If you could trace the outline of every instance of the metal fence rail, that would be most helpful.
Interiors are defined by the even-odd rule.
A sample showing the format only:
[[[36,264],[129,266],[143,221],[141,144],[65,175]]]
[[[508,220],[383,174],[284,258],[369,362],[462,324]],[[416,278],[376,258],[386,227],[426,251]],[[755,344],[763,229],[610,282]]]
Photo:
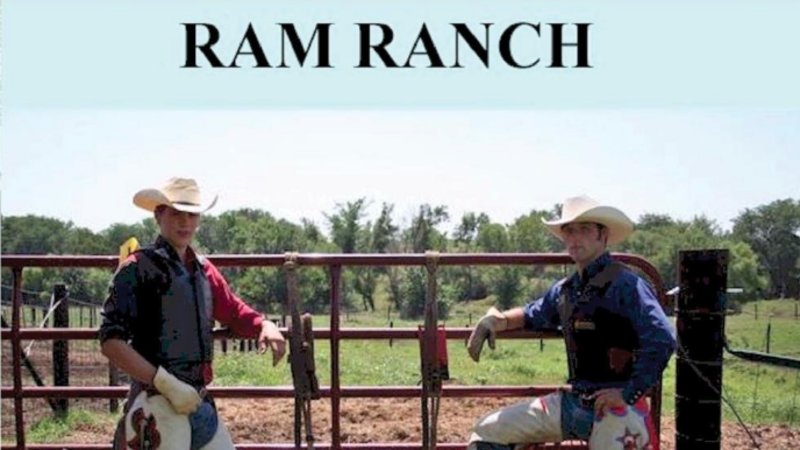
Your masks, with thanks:
[[[342,339],[421,339],[417,328],[340,328],[341,276],[342,267],[357,266],[426,266],[426,254],[297,254],[292,257],[299,266],[327,268],[330,291],[330,328],[314,330],[314,338],[330,340],[330,386],[321,387],[322,397],[331,399],[331,442],[314,444],[317,449],[345,449],[408,450],[421,448],[420,444],[377,443],[363,444],[342,443],[340,431],[340,399],[347,398],[394,397],[399,398],[421,397],[420,387],[395,386],[375,387],[341,386],[339,369],[340,355],[339,344]],[[111,449],[109,444],[26,444],[22,400],[27,398],[123,398],[128,388],[103,386],[33,387],[22,385],[21,357],[21,341],[54,339],[87,340],[96,338],[96,329],[56,329],[22,328],[20,319],[23,269],[32,267],[117,268],[118,256],[56,256],[2,255],[3,266],[11,269],[13,276],[13,302],[11,327],[2,329],[0,338],[10,340],[13,357],[13,386],[0,389],[2,399],[13,398],[17,443],[1,449]],[[437,263],[442,266],[490,265],[568,265],[573,263],[567,254],[440,254]],[[565,386],[443,386],[442,398],[533,396],[545,394]],[[210,387],[210,392],[218,398],[291,398],[294,394],[291,386],[275,387]],[[285,255],[208,255],[209,259],[218,267],[279,267],[287,261]],[[641,270],[651,282],[662,304],[666,307],[667,298],[663,281],[654,266],[640,256],[628,254],[612,254],[613,258]],[[500,338],[519,339],[558,338],[558,333],[515,332],[500,333]],[[660,382],[651,394],[651,406],[655,423],[660,431],[661,387]],[[294,444],[267,443],[263,444],[239,444],[236,448],[274,450],[295,448]],[[445,338],[463,340],[469,336],[471,328],[448,327]],[[435,443],[436,449],[461,450],[466,448],[465,443]],[[581,443],[549,444],[540,448],[585,448]],[[227,337],[226,332],[217,330],[214,338]],[[281,328],[284,335],[288,336],[286,328]]]

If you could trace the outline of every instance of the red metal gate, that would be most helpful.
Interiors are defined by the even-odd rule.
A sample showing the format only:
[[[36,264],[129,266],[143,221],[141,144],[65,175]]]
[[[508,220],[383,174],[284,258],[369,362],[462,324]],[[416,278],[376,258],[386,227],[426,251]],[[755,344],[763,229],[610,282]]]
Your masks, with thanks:
[[[314,338],[329,340],[331,356],[331,385],[321,388],[322,397],[331,400],[331,434],[329,442],[314,445],[319,450],[335,449],[409,450],[422,448],[419,443],[376,443],[364,444],[342,443],[340,432],[340,399],[345,398],[372,398],[376,397],[417,398],[421,397],[421,388],[408,386],[378,387],[341,386],[339,374],[339,343],[344,339],[419,339],[418,328],[340,328],[341,271],[343,267],[368,266],[426,266],[426,254],[298,254],[292,256],[300,267],[327,267],[330,286],[330,324],[328,329],[314,329]],[[27,267],[91,268],[106,267],[114,270],[118,263],[118,256],[47,256],[3,255],[2,265],[13,270],[13,304],[11,328],[2,328],[2,339],[10,339],[13,353],[13,387],[0,390],[2,399],[14,398],[17,445],[2,446],[2,450],[21,449],[55,450],[66,449],[111,449],[110,444],[26,444],[22,398],[125,398],[127,387],[44,387],[22,386],[21,355],[20,340],[75,339],[96,339],[96,329],[44,329],[20,327],[23,269]],[[437,260],[440,266],[486,265],[569,265],[573,262],[567,254],[485,254],[440,254]],[[516,386],[444,386],[441,395],[445,398],[490,397],[517,397],[543,395],[564,386],[539,386],[526,387]],[[277,387],[213,387],[208,390],[217,398],[293,398],[292,386]],[[208,258],[219,267],[279,267],[287,261],[285,255],[213,255]],[[654,266],[642,257],[628,254],[612,254],[613,258],[639,269],[650,279],[662,304],[666,306],[664,283]],[[501,333],[500,337],[508,339],[557,338],[557,333],[516,331]],[[293,449],[295,444],[282,443],[238,444],[239,449],[262,450]],[[660,381],[650,396],[655,424],[660,430],[661,388]],[[465,340],[472,330],[466,327],[447,327],[446,339]],[[464,450],[465,443],[437,443],[435,448],[445,450]],[[561,448],[582,448],[582,443],[565,443]],[[546,448],[560,448],[557,444]]]

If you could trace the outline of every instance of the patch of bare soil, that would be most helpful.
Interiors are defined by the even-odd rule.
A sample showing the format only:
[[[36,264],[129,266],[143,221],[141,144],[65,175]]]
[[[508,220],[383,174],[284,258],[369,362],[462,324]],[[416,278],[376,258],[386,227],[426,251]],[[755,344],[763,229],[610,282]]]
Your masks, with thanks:
[[[421,438],[420,401],[415,399],[343,399],[340,406],[340,422],[342,441],[353,443],[384,442],[419,442]],[[229,428],[236,443],[293,442],[293,402],[289,400],[276,400],[218,399],[217,403],[221,416]],[[484,413],[515,401],[511,399],[443,399],[439,416],[439,442],[466,442],[471,424]],[[800,448],[800,426],[771,425],[761,426],[750,425],[751,432],[762,448],[774,448],[791,449]],[[331,408],[329,400],[314,401],[313,414],[314,434],[318,442],[329,442],[331,434]],[[723,450],[749,450],[755,447],[743,428],[736,423],[724,423],[723,428]],[[82,426],[61,441],[65,443],[108,443],[113,430],[95,426]],[[9,402],[3,401],[3,440],[14,436],[13,405]],[[672,418],[663,418],[662,423],[662,449],[674,450],[674,423]],[[26,412],[26,417],[36,417],[36,412]],[[38,413],[47,412],[45,405]]]
[[[342,441],[356,443],[381,442],[417,442],[421,441],[420,401],[407,399],[346,399],[341,402],[340,421]],[[264,442],[291,442],[293,438],[292,418],[293,409],[291,401],[271,401],[266,406],[263,401],[247,400],[224,400],[218,400],[220,412],[237,442],[247,443]],[[439,442],[466,442],[473,421],[487,412],[515,401],[514,399],[443,399],[439,416]],[[750,425],[750,430],[761,448],[778,448],[791,449],[800,448],[800,426],[772,425],[760,426]],[[748,450],[756,448],[744,429],[736,423],[724,423],[723,428],[723,450]],[[329,401],[317,401],[314,406],[313,417],[314,433],[318,441],[329,441],[331,432],[330,405]],[[674,450],[674,422],[672,418],[663,418],[661,437],[663,450]]]
[[[420,400],[416,399],[383,398],[379,399],[342,399],[340,407],[340,432],[343,442],[354,443],[385,442],[421,442]],[[219,410],[236,443],[293,442],[293,401],[288,399],[216,399]],[[468,399],[443,399],[439,415],[438,442],[465,442],[474,421],[485,413],[516,401],[508,398],[472,398]],[[71,385],[101,386],[108,381],[108,365],[96,350],[91,352],[75,352],[79,357],[70,361]],[[763,426],[749,425],[752,435],[763,448],[800,449],[800,426],[767,425]],[[113,432],[113,423],[81,425],[60,441],[64,443],[109,443]],[[329,442],[331,438],[331,408],[329,400],[314,401],[313,414],[314,434],[318,442]],[[736,423],[724,423],[723,428],[723,450],[742,450],[756,448],[744,429]],[[1,442],[7,443],[15,438],[14,403],[12,399],[3,399],[0,405]],[[48,404],[43,399],[25,399],[23,403],[27,431],[37,419],[52,414]],[[49,346],[36,346],[31,358],[50,386],[51,354]],[[6,342],[2,342],[0,372],[0,384],[10,388],[13,379],[10,360],[11,354]],[[668,417],[662,419],[662,449],[674,450],[674,421]],[[72,408],[108,412],[109,400],[71,400]],[[25,371],[24,384],[33,385],[32,380]]]

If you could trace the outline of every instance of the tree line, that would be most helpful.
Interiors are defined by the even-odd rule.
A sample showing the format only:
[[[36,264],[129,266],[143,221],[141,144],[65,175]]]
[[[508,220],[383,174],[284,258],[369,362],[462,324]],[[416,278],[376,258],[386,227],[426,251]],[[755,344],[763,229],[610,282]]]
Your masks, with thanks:
[[[334,253],[421,253],[429,249],[445,252],[562,252],[563,247],[540,222],[560,215],[560,204],[544,211],[535,209],[507,224],[493,222],[486,213],[468,212],[452,221],[447,206],[422,204],[412,214],[399,223],[392,204],[382,203],[377,216],[369,216],[370,203],[364,198],[337,204],[325,217],[323,225],[304,219],[297,223],[274,217],[270,212],[256,209],[240,209],[204,216],[196,236],[196,247],[205,254],[281,254],[288,251]],[[656,266],[669,288],[677,283],[677,253],[684,249],[725,248],[730,251],[729,286],[743,288],[739,300],[800,296],[800,200],[784,199],[744,210],[735,218],[732,230],[723,230],[716,222],[701,215],[689,220],[675,219],[665,214],[648,213],[638,218],[636,230],[628,240],[610,250],[640,254]],[[133,224],[116,223],[98,233],[54,218],[30,215],[2,217],[2,254],[116,254],[122,242],[134,236],[143,244],[153,242],[159,230],[152,217]],[[542,292],[553,282],[569,272],[567,267],[443,267],[439,273],[440,311],[445,317],[452,303],[494,296],[496,304],[508,308]],[[417,318],[423,314],[426,274],[423,268],[366,267],[345,269],[342,286],[344,307],[375,311],[375,297],[384,293],[402,317]],[[26,292],[49,292],[55,282],[66,282],[72,298],[98,303],[106,296],[111,273],[107,270],[28,268],[23,277]],[[227,268],[223,270],[236,291],[263,312],[282,313],[287,284],[280,268]],[[329,295],[327,276],[321,268],[300,270],[302,298],[306,309],[319,313],[327,311]],[[47,301],[47,295],[27,294],[26,302]],[[4,268],[3,285],[9,284],[10,274]],[[7,287],[3,289],[3,299],[9,296]]]

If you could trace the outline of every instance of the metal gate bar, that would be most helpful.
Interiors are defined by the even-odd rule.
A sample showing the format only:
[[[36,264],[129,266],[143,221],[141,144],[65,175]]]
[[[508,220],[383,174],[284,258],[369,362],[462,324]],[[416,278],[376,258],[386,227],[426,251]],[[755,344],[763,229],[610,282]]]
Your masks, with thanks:
[[[328,267],[331,308],[330,329],[314,329],[314,339],[329,339],[331,352],[331,385],[322,389],[322,396],[331,399],[331,444],[318,444],[317,449],[343,449],[408,450],[421,448],[420,444],[342,444],[340,434],[340,398],[398,397],[403,398],[420,397],[420,387],[375,387],[341,386],[339,374],[340,363],[339,346],[341,339],[418,339],[418,328],[340,328],[341,266],[423,266],[427,263],[425,254],[298,254],[296,260],[298,265]],[[124,387],[22,387],[20,343],[22,339],[96,339],[96,329],[71,329],[53,330],[20,328],[20,317],[23,269],[27,267],[50,267],[117,268],[118,256],[3,255],[3,265],[12,269],[14,277],[12,323],[11,329],[2,329],[0,337],[12,341],[14,388],[0,388],[2,398],[14,398],[17,441],[16,446],[1,446],[2,450],[11,449],[109,449],[106,445],[35,444],[25,446],[24,420],[22,398],[123,398],[128,390]],[[568,254],[510,254],[485,253],[481,254],[440,254],[437,263],[443,266],[480,265],[571,265],[572,261]],[[517,397],[543,395],[562,386],[535,386],[531,387],[509,386],[445,386],[441,396],[449,398],[476,397]],[[280,267],[285,261],[285,255],[209,255],[209,259],[218,267]],[[291,398],[292,387],[211,387],[210,392],[220,398],[256,397],[261,398]],[[613,258],[641,270],[650,280],[662,304],[666,306],[667,299],[662,279],[653,265],[640,256],[627,254],[612,254]],[[512,339],[556,338],[560,334],[551,332],[539,333],[516,331],[500,333],[501,338]],[[650,400],[656,427],[660,432],[661,386],[659,381]],[[294,449],[292,444],[243,444],[236,447],[243,449]],[[447,339],[466,339],[471,332],[470,328],[455,327],[446,329]],[[465,450],[465,444],[439,443],[436,448],[444,450]],[[581,442],[545,446],[541,448],[586,448]],[[216,331],[215,338],[229,336],[225,331]]]

